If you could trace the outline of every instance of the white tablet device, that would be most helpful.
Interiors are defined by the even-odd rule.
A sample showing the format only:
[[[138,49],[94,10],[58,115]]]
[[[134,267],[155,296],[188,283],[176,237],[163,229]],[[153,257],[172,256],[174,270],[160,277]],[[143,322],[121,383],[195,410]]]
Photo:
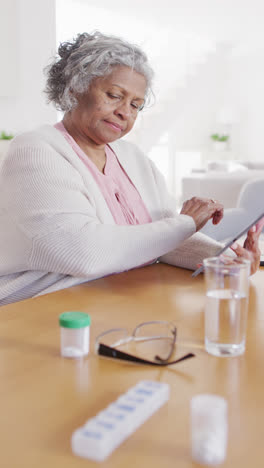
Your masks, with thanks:
[[[227,249],[236,241],[240,238],[245,234],[247,233],[249,229],[255,225],[259,221],[264,217],[264,212],[260,215],[251,223],[230,241],[220,250],[216,256],[220,255],[221,254]],[[192,275],[192,277],[195,277],[203,271],[203,266],[202,266],[197,269],[196,269]]]

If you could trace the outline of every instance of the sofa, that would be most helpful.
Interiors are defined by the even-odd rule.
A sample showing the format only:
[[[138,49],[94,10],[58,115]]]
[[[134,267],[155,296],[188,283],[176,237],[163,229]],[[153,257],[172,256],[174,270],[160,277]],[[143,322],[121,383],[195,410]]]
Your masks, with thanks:
[[[232,208],[236,207],[239,199],[239,196],[244,185],[248,182],[255,179],[262,178],[264,179],[264,163],[256,161],[209,161],[206,169],[195,169],[188,175],[182,178],[182,201],[196,196],[216,199],[222,202],[225,208]]]

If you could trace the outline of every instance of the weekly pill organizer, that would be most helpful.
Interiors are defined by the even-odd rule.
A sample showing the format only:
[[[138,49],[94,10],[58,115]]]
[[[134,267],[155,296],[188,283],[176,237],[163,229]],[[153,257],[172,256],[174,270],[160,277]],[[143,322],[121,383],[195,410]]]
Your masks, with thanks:
[[[83,426],[79,428],[73,433],[71,441],[73,454],[96,461],[103,461],[127,438],[169,399],[170,392],[170,388],[168,384],[152,381],[140,381],[138,384],[130,389],[93,418],[89,419]]]

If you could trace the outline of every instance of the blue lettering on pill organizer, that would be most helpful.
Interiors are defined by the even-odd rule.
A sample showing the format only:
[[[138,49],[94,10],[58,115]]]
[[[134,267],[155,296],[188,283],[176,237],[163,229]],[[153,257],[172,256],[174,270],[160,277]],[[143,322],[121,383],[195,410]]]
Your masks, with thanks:
[[[90,437],[96,439],[102,439],[102,433],[98,432],[91,431],[87,430],[83,430],[83,435],[87,436],[85,437]]]
[[[128,399],[137,403],[142,403],[146,400],[143,398],[138,398],[128,397]]]
[[[132,412],[136,409],[135,408],[134,406],[124,405],[119,404],[115,406],[119,409],[121,409],[127,411]]]
[[[118,420],[122,420],[126,418],[125,417],[124,413],[106,413],[104,414],[108,417],[111,417]]]
[[[96,425],[97,424],[104,427],[105,428],[111,430],[115,428],[115,425],[114,424],[103,421],[96,421]]]
[[[164,384],[157,383],[159,382],[146,381],[145,380],[144,385],[152,387],[154,387],[158,388],[162,386]]]
[[[116,419],[121,420],[125,419],[125,415],[121,413],[119,413],[114,415],[113,415]]]
[[[137,389],[136,392],[137,393],[148,395],[153,395],[154,392],[149,390],[139,389]]]

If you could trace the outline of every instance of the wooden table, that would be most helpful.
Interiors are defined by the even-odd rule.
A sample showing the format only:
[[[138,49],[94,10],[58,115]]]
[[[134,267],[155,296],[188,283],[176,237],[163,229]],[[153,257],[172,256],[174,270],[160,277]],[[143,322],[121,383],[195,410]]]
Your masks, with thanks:
[[[189,406],[191,397],[199,393],[215,393],[227,398],[229,405],[229,431],[228,454],[223,467],[256,468],[264,467],[264,447],[263,436],[264,414],[264,315],[263,296],[264,270],[258,272],[251,280],[247,346],[246,353],[238,358],[218,358],[208,355],[203,349],[203,309],[205,299],[203,277],[191,278],[190,272],[169,266],[159,264],[102,279],[55,293],[0,308],[0,369],[1,381],[0,466],[4,468],[82,468],[99,464],[74,456],[71,451],[70,440],[73,431],[142,379],[152,379],[171,384],[171,399],[114,452],[102,465],[108,468],[141,467],[147,468],[188,467],[198,466],[190,458],[189,425]],[[124,363],[97,357],[93,351],[94,337],[106,329],[118,326],[132,328],[139,322],[155,319],[165,319],[176,321],[180,341],[189,351],[194,350],[196,357],[169,368],[162,369]],[[60,358],[58,315],[65,310],[81,310],[89,313],[92,317],[91,334],[91,353],[82,361]]]

